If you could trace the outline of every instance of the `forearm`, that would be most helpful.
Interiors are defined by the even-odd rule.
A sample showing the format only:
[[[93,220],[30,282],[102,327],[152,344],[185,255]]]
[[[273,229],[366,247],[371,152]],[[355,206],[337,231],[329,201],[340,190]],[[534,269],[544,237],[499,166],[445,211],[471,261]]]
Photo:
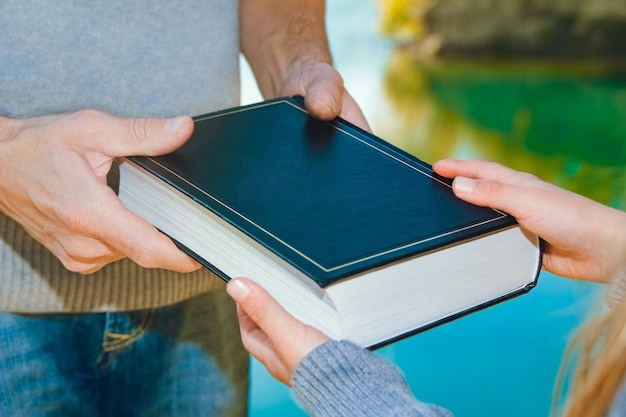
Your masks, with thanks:
[[[266,98],[274,97],[280,94],[281,84],[286,77],[293,69],[319,63],[332,63],[325,27],[325,0],[240,0],[240,28],[241,50],[248,61],[255,75],[262,95]]]
[[[590,276],[590,280],[606,283],[612,283],[620,276],[626,275],[626,212],[591,201],[586,208],[584,199],[578,207],[582,214],[580,223],[577,227],[581,233],[572,232],[581,243],[583,250],[581,256],[586,257],[588,262],[597,265],[595,273]],[[577,209],[573,206],[572,210]]]

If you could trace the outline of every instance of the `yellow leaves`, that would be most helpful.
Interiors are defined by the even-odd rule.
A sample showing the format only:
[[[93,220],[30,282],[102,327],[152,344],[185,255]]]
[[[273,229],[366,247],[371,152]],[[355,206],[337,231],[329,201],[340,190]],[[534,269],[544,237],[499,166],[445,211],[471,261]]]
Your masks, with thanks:
[[[383,35],[398,41],[408,41],[423,37],[425,30],[424,15],[432,4],[434,0],[377,0],[381,14],[380,19],[380,27]]]

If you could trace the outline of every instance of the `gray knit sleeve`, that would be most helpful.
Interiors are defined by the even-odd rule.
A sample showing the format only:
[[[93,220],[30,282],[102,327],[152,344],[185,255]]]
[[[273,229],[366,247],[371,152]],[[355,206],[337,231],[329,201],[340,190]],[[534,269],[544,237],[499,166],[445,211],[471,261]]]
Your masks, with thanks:
[[[370,352],[348,341],[331,341],[317,348],[304,358],[295,371],[292,380],[293,390],[299,402],[309,414],[315,417],[346,416],[354,417],[385,416],[426,417],[452,417],[450,412],[437,406],[419,402],[412,394],[401,372],[392,364]]]

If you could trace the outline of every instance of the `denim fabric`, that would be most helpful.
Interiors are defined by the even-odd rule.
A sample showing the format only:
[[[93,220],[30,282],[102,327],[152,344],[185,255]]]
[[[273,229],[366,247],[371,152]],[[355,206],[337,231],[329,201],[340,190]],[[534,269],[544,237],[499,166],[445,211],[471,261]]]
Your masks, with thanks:
[[[221,289],[172,306],[152,310],[120,313],[33,315],[0,314],[0,416],[25,416],[32,417],[55,416],[244,416],[247,411],[248,356],[240,343],[233,304]]]

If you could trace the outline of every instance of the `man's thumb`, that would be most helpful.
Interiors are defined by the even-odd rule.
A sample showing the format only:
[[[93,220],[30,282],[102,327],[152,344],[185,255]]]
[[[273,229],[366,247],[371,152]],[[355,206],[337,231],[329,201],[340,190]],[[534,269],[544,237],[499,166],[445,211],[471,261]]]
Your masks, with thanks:
[[[180,147],[190,136],[194,128],[193,120],[186,115],[167,119],[147,118],[132,118],[118,119],[117,126],[111,126],[113,135],[105,146],[109,156],[115,157],[135,155],[159,155],[171,152]]]

